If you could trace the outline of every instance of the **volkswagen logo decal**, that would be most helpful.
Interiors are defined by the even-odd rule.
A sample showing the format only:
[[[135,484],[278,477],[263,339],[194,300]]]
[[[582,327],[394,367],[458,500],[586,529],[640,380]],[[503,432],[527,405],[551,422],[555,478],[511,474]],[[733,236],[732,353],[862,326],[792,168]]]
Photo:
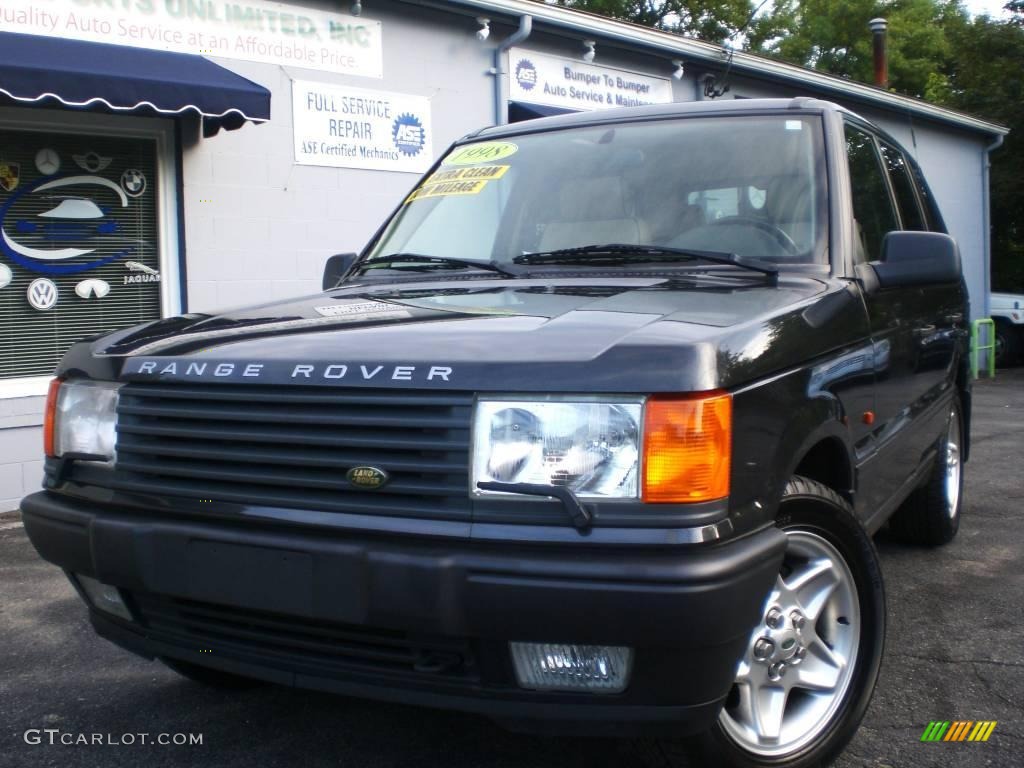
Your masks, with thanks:
[[[38,310],[47,310],[53,307],[57,303],[58,297],[58,290],[56,284],[51,280],[47,278],[39,278],[30,283],[27,290],[27,297],[28,301],[32,307]]]
[[[351,469],[347,472],[346,477],[349,483],[354,486],[359,488],[371,490],[379,488],[386,484],[389,479],[388,473],[376,467],[364,466],[359,466]]]

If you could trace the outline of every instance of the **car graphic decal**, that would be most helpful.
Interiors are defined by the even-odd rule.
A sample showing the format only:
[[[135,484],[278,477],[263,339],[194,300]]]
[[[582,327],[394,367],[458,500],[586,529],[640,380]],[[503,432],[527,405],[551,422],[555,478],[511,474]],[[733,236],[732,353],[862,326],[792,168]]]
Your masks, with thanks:
[[[101,189],[116,196],[115,210],[129,208],[129,195],[114,181],[97,176],[73,175],[63,177],[41,179],[18,190],[0,208],[0,250],[18,265],[35,272],[46,274],[72,274],[90,270],[125,257],[139,254],[144,243],[137,240],[117,237],[121,228],[117,219],[108,217],[112,210],[83,195],[83,188]],[[18,203],[26,197],[75,186],[75,193],[60,200],[50,208],[35,215],[34,220],[22,214],[12,224],[9,220]],[[74,241],[76,246],[59,247],[60,242]],[[99,257],[88,261],[80,260],[94,254]],[[99,256],[99,249],[105,246],[105,252]],[[110,245],[116,248],[114,253],[109,252]]]

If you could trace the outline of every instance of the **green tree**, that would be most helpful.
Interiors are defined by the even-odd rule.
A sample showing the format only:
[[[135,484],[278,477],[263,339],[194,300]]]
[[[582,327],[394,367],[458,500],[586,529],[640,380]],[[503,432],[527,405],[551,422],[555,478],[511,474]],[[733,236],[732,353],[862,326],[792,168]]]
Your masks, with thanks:
[[[889,23],[888,44],[890,89],[923,98],[944,85],[934,77],[950,54],[950,44],[946,32],[947,26],[964,18],[965,13],[955,0],[897,0],[890,2],[871,0],[778,0],[771,10],[755,19],[746,46],[752,51],[862,82],[873,82],[873,43],[867,22],[876,17],[885,18]]]
[[[751,0],[554,0],[554,4],[662,30],[686,35],[713,42],[722,42],[744,27],[753,10]]]
[[[893,90],[958,109],[1011,127],[1004,146],[992,154],[991,197],[993,284],[1005,290],[1024,291],[1024,77],[1024,0],[1008,0],[1009,19],[971,18],[959,0],[771,0],[764,6],[756,0],[538,0],[720,43],[743,30],[746,50],[866,83],[873,82],[873,45],[867,22],[877,16],[888,20],[889,87]],[[754,8],[760,9],[755,18],[750,20]]]
[[[1010,132],[1001,148],[993,152],[990,189],[992,236],[992,281],[997,289],[1024,293],[1024,81],[1021,76],[1024,59],[1024,0],[1007,4],[1014,17],[1007,21],[978,17],[949,29],[951,52],[943,67],[947,87],[942,99],[945,105],[1009,126]]]

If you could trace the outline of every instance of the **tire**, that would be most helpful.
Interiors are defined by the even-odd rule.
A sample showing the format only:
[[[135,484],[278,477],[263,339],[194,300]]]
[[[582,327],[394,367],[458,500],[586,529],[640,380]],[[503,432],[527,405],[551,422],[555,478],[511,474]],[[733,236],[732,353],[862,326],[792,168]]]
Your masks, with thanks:
[[[790,540],[778,581],[766,600],[764,612],[737,670],[737,680],[715,725],[707,733],[685,742],[660,742],[661,764],[725,766],[736,768],[809,768],[831,764],[856,732],[873,694],[883,653],[886,619],[884,588],[874,544],[847,502],[827,486],[796,476],[787,484],[776,521]],[[763,718],[756,718],[748,702],[755,699],[770,703]],[[792,614],[795,609],[803,612],[804,624],[799,630]],[[757,640],[772,640],[769,657],[762,659],[768,649]],[[778,717],[771,717],[772,705],[777,706]]]
[[[963,424],[959,398],[955,398],[951,404],[947,427],[937,446],[937,454],[934,466],[925,484],[913,492],[890,519],[890,533],[903,543],[924,546],[938,546],[950,542],[958,532],[963,502],[963,477],[961,455]]]
[[[226,690],[243,690],[260,686],[265,684],[261,681],[244,677],[219,670],[176,659],[163,657],[159,660],[169,668],[183,677],[211,688]]]
[[[1021,355],[1021,335],[1024,331],[1013,325],[1004,321],[997,321],[995,325],[995,366],[1001,368],[1009,367],[1017,364]]]

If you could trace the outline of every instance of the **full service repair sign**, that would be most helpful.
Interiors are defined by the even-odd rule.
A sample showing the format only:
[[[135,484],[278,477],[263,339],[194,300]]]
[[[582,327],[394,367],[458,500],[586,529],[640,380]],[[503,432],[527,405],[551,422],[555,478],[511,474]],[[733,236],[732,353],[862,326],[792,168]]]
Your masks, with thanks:
[[[383,76],[382,23],[346,15],[262,0],[46,0],[3,0],[0,10],[0,30],[250,61],[379,78]]]
[[[417,173],[425,172],[433,162],[429,98],[418,96],[305,81],[293,81],[293,117],[296,164]]]
[[[671,103],[673,99],[671,80],[667,78],[658,78],[623,70],[592,65],[575,60],[542,54],[513,47],[509,52],[510,96],[511,100],[578,110],[593,110],[653,104]]]

